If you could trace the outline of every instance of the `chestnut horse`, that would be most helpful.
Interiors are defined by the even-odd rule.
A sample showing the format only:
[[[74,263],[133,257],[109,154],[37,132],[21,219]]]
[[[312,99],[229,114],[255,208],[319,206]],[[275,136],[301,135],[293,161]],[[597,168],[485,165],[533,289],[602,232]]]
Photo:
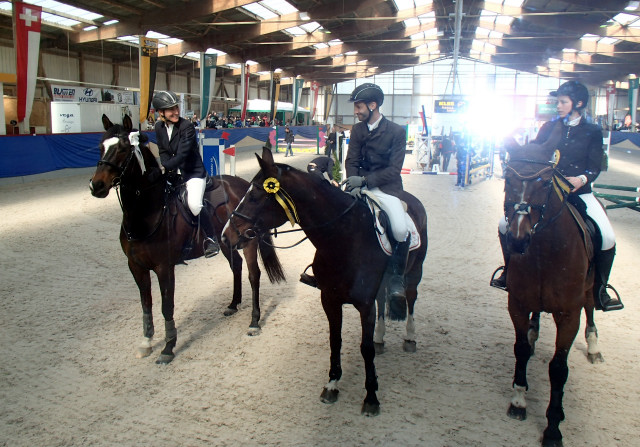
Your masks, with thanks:
[[[156,159],[146,144],[146,137],[132,130],[132,121],[126,116],[123,125],[113,125],[104,114],[103,123],[106,131],[101,140],[101,159],[90,182],[91,195],[100,198],[107,197],[111,188],[116,189],[123,213],[120,235],[121,247],[128,259],[128,265],[140,292],[143,315],[143,341],[137,352],[138,359],[150,355],[152,348],[153,324],[150,270],[155,272],[159,282],[162,299],[162,311],[165,321],[165,346],[156,363],[168,363],[174,359],[173,350],[177,341],[174,316],[175,265],[203,256],[202,238],[198,236],[198,225],[186,207],[181,204],[178,197],[180,185],[171,185],[162,173]],[[257,258],[258,248],[269,277],[272,282],[284,280],[284,274],[274,249],[268,244],[255,240],[245,245],[243,252],[249,271],[253,307],[249,335],[257,334],[260,326],[259,283],[261,274]],[[223,227],[229,216],[249,187],[249,183],[239,177],[221,176],[213,179],[216,189],[205,193],[205,205],[210,207],[214,227],[219,239]],[[242,259],[236,251],[222,244],[221,250],[232,268],[234,289],[231,303],[225,311],[225,315],[231,315],[236,312],[242,298],[241,284]],[[195,239],[191,251],[184,250]],[[222,187],[225,194],[219,194]]]
[[[342,374],[340,355],[341,348],[342,306],[351,303],[359,312],[362,326],[361,351],[364,360],[366,376],[365,384],[366,395],[361,412],[366,415],[378,415],[380,405],[376,395],[378,384],[374,363],[374,331],[376,327],[375,297],[381,287],[389,258],[379,246],[371,212],[364,203],[318,177],[282,164],[275,164],[271,151],[265,147],[261,158],[256,155],[261,169],[253,179],[251,187],[225,226],[222,239],[237,247],[243,247],[255,240],[266,237],[271,229],[279,227],[288,220],[298,223],[316,249],[312,266],[321,294],[322,305],[329,322],[330,338],[330,362],[329,381],[321,395],[321,400],[326,403],[336,402],[338,395],[337,383]],[[421,246],[410,253],[405,273],[406,281],[406,302],[400,302],[402,309],[396,319],[407,319],[407,334],[405,340],[405,350],[415,351],[414,303],[417,297],[417,286],[422,276],[422,267],[427,251],[427,217],[424,207],[417,198],[405,192],[403,198],[421,236]],[[380,341],[383,334],[376,333]]]
[[[508,413],[514,419],[522,420],[526,418],[527,363],[533,352],[538,333],[540,312],[552,313],[557,330],[555,353],[549,365],[551,396],[546,414],[548,423],[543,435],[542,446],[562,446],[562,435],[558,426],[565,416],[562,405],[564,389],[568,376],[567,358],[579,328],[581,311],[584,307],[587,321],[585,335],[588,346],[588,359],[593,363],[603,361],[597,345],[597,331],[594,321],[594,302],[592,294],[594,271],[590,264],[592,249],[590,237],[580,226],[581,218],[577,211],[567,200],[570,184],[555,167],[560,153],[553,150],[558,139],[552,136],[547,144],[510,147],[508,161],[504,170],[505,186],[504,210],[508,223],[507,248],[511,253],[507,275],[508,309],[515,331],[514,355],[516,359],[512,398]]]

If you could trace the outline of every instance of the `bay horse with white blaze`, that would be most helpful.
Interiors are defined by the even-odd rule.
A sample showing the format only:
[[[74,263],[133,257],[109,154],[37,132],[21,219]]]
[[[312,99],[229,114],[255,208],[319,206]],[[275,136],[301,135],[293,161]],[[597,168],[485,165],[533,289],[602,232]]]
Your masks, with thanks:
[[[162,312],[165,322],[165,346],[156,363],[168,363],[173,360],[177,336],[174,319],[175,265],[203,256],[202,236],[198,230],[197,221],[179,199],[180,185],[172,185],[161,172],[159,165],[146,143],[146,136],[133,131],[130,117],[125,117],[124,126],[112,124],[103,114],[103,124],[106,131],[101,140],[101,158],[90,182],[90,189],[93,197],[106,198],[112,188],[116,189],[123,213],[120,235],[121,247],[128,259],[128,265],[139,289],[143,313],[143,331],[144,339],[137,352],[138,359],[151,354],[154,331],[150,271],[155,272],[159,282],[162,299]],[[245,245],[243,252],[249,271],[253,307],[249,335],[257,334],[260,327],[259,284],[261,274],[257,259],[259,250],[270,280],[279,282],[285,278],[281,266],[268,238],[263,241],[254,240]],[[214,188],[208,189],[204,197],[205,206],[209,206],[214,228],[219,239],[229,216],[249,187],[249,183],[238,177],[223,176],[213,178]],[[234,290],[232,300],[224,314],[231,315],[236,313],[242,298],[242,259],[235,249],[222,245],[221,250],[228,261],[233,273]]]
[[[322,391],[321,400],[326,403],[335,403],[338,397],[337,383],[342,375],[340,358],[341,352],[342,305],[351,304],[359,311],[362,329],[361,348],[366,374],[365,386],[366,394],[361,412],[366,415],[378,415],[380,405],[376,395],[378,384],[374,363],[374,332],[376,325],[375,301],[387,268],[389,258],[379,246],[371,213],[365,204],[315,175],[303,172],[284,164],[275,163],[271,151],[265,146],[261,157],[256,155],[261,169],[253,179],[251,186],[225,227],[222,239],[239,248],[267,236],[270,230],[278,227],[288,220],[298,223],[316,249],[312,265],[314,274],[321,292],[321,302],[329,323],[331,356],[330,361],[329,382]],[[421,239],[421,246],[410,253],[405,273],[406,281],[406,304],[402,302],[403,313],[396,319],[404,319],[408,310],[405,349],[415,351],[414,303],[417,297],[417,286],[422,276],[422,266],[427,252],[427,217],[424,207],[417,198],[405,192],[402,198],[408,205],[408,210],[415,223]],[[378,332],[376,341],[382,342],[382,334]],[[381,326],[384,320],[378,319]]]
[[[592,294],[594,270],[590,263],[593,251],[592,243],[578,212],[567,200],[571,186],[556,168],[560,152],[553,150],[559,139],[559,135],[551,137],[544,145],[512,146],[508,148],[508,161],[504,170],[505,186],[504,210],[508,223],[507,248],[511,253],[507,275],[508,309],[515,331],[514,355],[516,359],[512,398],[508,413],[514,419],[522,420],[526,419],[527,364],[537,340],[540,312],[552,313],[557,329],[555,353],[549,365],[551,393],[546,415],[548,422],[542,441],[542,446],[562,446],[562,438],[559,425],[565,416],[562,405],[564,389],[568,376],[567,358],[579,328],[581,311],[585,311],[587,323],[585,335],[588,346],[587,357],[593,363],[603,361],[597,342],[597,331],[594,321],[594,302]]]

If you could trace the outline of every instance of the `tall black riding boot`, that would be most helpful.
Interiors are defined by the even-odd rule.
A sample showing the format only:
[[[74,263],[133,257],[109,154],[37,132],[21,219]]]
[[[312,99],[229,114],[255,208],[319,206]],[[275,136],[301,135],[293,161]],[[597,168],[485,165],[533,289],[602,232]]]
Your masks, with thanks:
[[[405,242],[397,242],[393,245],[391,258],[390,260],[392,277],[389,280],[389,296],[393,299],[405,299],[405,288],[404,275],[408,257],[410,240],[409,236]]]
[[[593,291],[596,309],[605,311],[620,310],[624,307],[616,290],[608,284],[608,281],[615,255],[615,246],[608,250],[600,250],[595,253],[594,259],[595,269],[594,286]],[[607,289],[612,290],[616,297],[614,299],[608,294]]]
[[[212,223],[210,214],[206,205],[202,209],[199,215],[200,225],[205,235],[203,240],[203,244],[204,256],[208,258],[212,257],[218,254],[220,250],[220,247],[216,237],[215,230]]]
[[[495,287],[506,291],[507,289],[506,278],[507,280],[507,269],[510,257],[510,254],[506,248],[506,236],[499,232],[499,238],[505,264],[494,271],[490,284],[491,287]],[[494,279],[496,273],[501,270],[501,273],[499,277]]]

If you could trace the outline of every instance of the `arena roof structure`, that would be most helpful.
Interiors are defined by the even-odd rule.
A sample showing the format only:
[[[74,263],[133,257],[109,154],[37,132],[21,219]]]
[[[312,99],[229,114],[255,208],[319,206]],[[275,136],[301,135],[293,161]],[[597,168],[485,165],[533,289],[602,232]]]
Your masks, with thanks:
[[[301,76],[325,85],[387,72],[445,58],[467,58],[521,71],[569,79],[578,79],[590,84],[604,84],[607,80],[623,81],[640,66],[640,1],[618,0],[383,0],[94,0],[65,0],[63,4],[50,0],[26,0],[43,7],[41,51],[56,51],[77,56],[87,55],[100,56],[115,63],[128,61],[140,35],[161,38],[159,70],[191,70],[199,52],[218,53],[218,65],[225,68],[224,76],[240,75],[240,64],[248,63],[252,74],[268,78],[271,71],[280,69],[285,77]],[[0,1],[0,42],[13,46],[11,2]]]

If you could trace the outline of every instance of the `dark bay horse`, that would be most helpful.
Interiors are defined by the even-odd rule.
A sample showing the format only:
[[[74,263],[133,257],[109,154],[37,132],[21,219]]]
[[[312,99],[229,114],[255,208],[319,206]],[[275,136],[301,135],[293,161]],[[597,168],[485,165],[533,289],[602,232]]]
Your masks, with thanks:
[[[592,295],[594,273],[590,263],[592,252],[591,241],[578,224],[581,220],[580,215],[566,199],[571,186],[555,167],[560,153],[554,150],[557,138],[552,136],[547,144],[541,146],[533,144],[508,148],[508,161],[505,168],[505,214],[508,222],[507,247],[511,254],[507,276],[508,308],[515,331],[514,354],[516,359],[512,398],[508,413],[511,418],[522,420],[526,419],[527,364],[538,336],[539,312],[552,313],[557,328],[555,353],[549,365],[551,396],[546,414],[548,423],[543,435],[542,446],[562,446],[562,436],[558,425],[565,419],[562,403],[564,388],[568,375],[567,358],[579,328],[581,311],[585,311],[587,322],[585,335],[588,346],[588,359],[593,363],[602,361],[597,342],[597,331],[594,321],[594,303]]]
[[[106,197],[112,188],[116,188],[123,213],[120,235],[121,247],[128,259],[128,266],[139,288],[143,313],[143,329],[144,339],[137,352],[138,358],[150,356],[154,332],[150,272],[154,271],[158,279],[162,296],[162,311],[165,321],[165,346],[156,363],[169,363],[174,357],[173,350],[177,341],[174,317],[175,265],[203,256],[202,238],[198,237],[190,252],[186,253],[184,248],[198,233],[197,221],[193,222],[188,210],[179,203],[178,195],[179,187],[168,183],[152,153],[145,142],[146,138],[138,133],[132,131],[132,121],[126,116],[123,126],[114,124],[103,114],[103,124],[106,130],[101,143],[101,159],[90,182],[91,195],[100,198]],[[284,280],[282,268],[274,250],[268,240],[252,241],[245,245],[243,252],[249,271],[253,307],[249,335],[258,334],[260,317],[259,294],[260,270],[256,256],[259,251],[271,282]],[[238,177],[222,176],[214,178],[214,182],[219,188],[205,193],[205,206],[220,205],[210,211],[218,238],[229,216],[249,187],[249,183]],[[233,273],[234,290],[232,300],[225,312],[228,316],[236,312],[242,298],[241,284],[242,259],[235,249],[222,245],[220,249],[229,262]],[[225,189],[222,200],[219,187]]]
[[[280,226],[288,220],[298,223],[316,249],[312,266],[321,294],[322,305],[329,322],[331,350],[329,380],[321,395],[322,402],[331,403],[337,401],[339,391],[337,385],[342,373],[340,358],[341,345],[342,309],[343,304],[352,304],[360,313],[362,330],[361,349],[366,371],[366,395],[361,412],[366,415],[378,415],[380,405],[376,395],[378,384],[374,363],[374,331],[376,324],[375,300],[388,264],[388,258],[378,244],[371,213],[363,203],[318,177],[282,164],[276,164],[269,149],[264,147],[262,157],[256,155],[261,169],[252,181],[252,185],[225,227],[223,239],[235,247],[241,247],[268,234],[269,230]],[[407,330],[408,344],[415,346],[413,319],[414,304],[417,297],[417,286],[422,276],[422,266],[427,252],[427,217],[423,205],[412,195],[405,193],[403,198],[420,234],[422,246],[411,252],[406,271],[406,304],[402,303],[405,318],[408,306]]]

